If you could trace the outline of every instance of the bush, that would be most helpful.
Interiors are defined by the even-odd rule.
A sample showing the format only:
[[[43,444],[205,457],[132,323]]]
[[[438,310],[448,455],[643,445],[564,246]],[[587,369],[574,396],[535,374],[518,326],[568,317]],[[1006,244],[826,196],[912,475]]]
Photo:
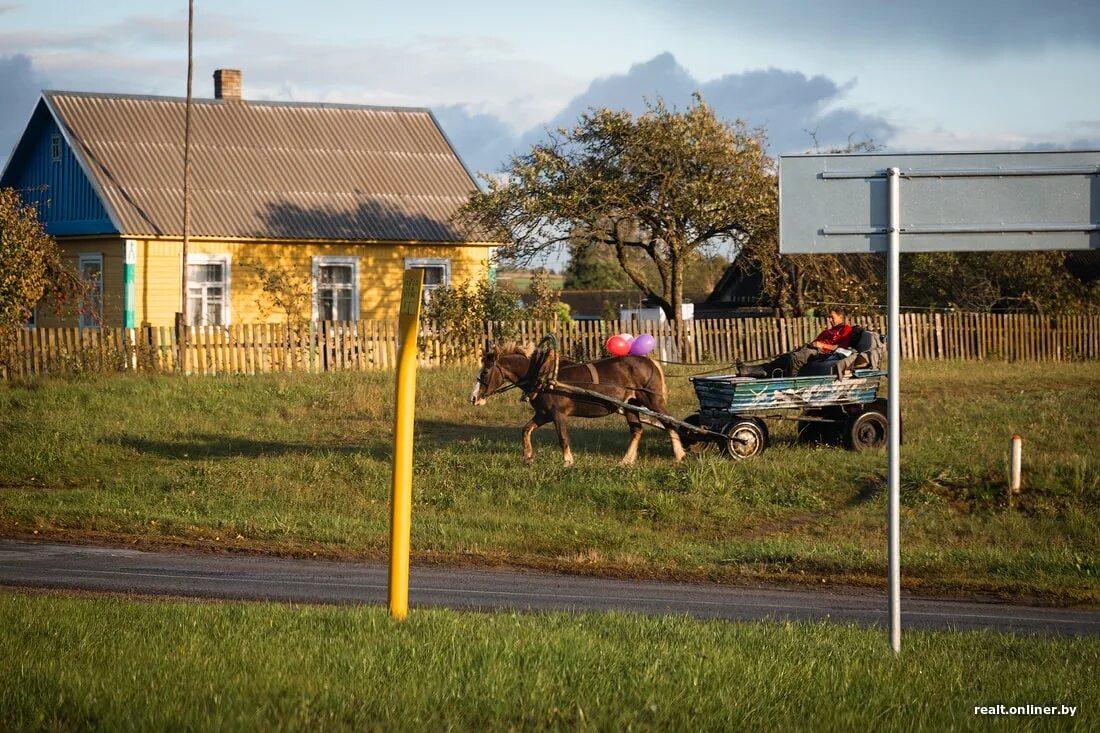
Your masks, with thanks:
[[[518,325],[521,321],[558,322],[572,321],[568,306],[559,300],[558,293],[549,286],[544,272],[536,272],[529,291],[523,299],[514,288],[485,280],[451,287],[440,287],[433,291],[424,312],[427,323],[422,332],[439,338],[443,343],[443,348],[452,355],[464,356],[480,350],[487,335],[491,333],[493,341],[499,344],[517,339],[519,331]]]
[[[57,307],[79,303],[83,290],[78,276],[63,267],[61,251],[52,237],[47,234],[38,218],[34,206],[24,204],[18,192],[13,189],[0,189],[0,333],[19,326],[28,320],[32,310],[42,299],[48,299]]]
[[[456,350],[463,354],[480,349],[486,330],[486,322],[491,322],[493,336],[498,342],[513,339],[517,331],[515,324],[524,317],[519,294],[511,288],[482,280],[477,282],[449,287],[441,286],[433,291],[424,312],[428,324],[421,332],[426,336],[430,334],[440,339],[446,348],[452,352]]]

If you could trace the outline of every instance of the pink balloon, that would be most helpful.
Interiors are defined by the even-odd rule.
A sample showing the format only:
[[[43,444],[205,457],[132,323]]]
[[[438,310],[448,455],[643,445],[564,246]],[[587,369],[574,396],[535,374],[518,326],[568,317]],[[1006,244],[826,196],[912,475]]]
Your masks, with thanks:
[[[606,343],[607,350],[614,356],[624,356],[630,353],[631,343],[621,335],[616,335],[609,338]]]
[[[655,339],[651,334],[643,333],[638,336],[632,341],[629,352],[631,355],[640,356],[644,356],[650,353],[655,346]]]

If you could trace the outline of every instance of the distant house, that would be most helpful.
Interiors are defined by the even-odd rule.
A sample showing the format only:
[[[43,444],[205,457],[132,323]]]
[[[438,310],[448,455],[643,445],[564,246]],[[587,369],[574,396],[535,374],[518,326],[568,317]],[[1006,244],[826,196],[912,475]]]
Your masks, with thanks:
[[[761,309],[760,303],[763,295],[763,277],[759,271],[746,272],[739,266],[731,264],[725,271],[707,298],[696,307],[696,318],[718,318],[741,317],[748,315],[757,315]]]
[[[451,225],[449,218],[477,187],[429,109],[243,101],[238,70],[215,72],[215,98],[194,100],[192,110],[192,221],[187,270],[187,320],[200,325],[282,319],[275,313],[262,318],[257,301],[265,301],[256,272],[243,264],[253,261],[294,273],[312,283],[312,318],[348,320],[396,316],[403,269],[425,268],[427,288],[485,276],[492,242],[475,240]],[[98,282],[98,316],[83,316],[80,325],[171,325],[180,304],[185,100],[178,98],[45,91],[0,177],[0,185],[20,190],[75,267]],[[77,325],[40,312],[37,325]]]

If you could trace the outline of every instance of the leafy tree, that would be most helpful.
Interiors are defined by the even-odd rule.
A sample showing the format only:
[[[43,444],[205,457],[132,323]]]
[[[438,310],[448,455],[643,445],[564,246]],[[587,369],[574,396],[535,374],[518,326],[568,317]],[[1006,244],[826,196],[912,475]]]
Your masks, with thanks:
[[[911,254],[904,257],[903,298],[907,304],[934,307],[949,307],[966,311],[989,312],[995,310],[1029,312],[1041,314],[1094,311],[1100,307],[1100,281],[1087,284],[1070,273],[1066,266],[1067,253],[1056,251],[1033,252],[948,252]]]
[[[689,261],[687,272],[685,276],[685,291],[709,295],[730,265],[729,261],[723,254],[706,254],[700,253]]]
[[[779,255],[778,241],[777,237],[764,246],[743,251],[734,264],[747,272],[759,271],[762,276],[762,303],[784,316],[802,316],[824,304],[835,303],[845,304],[858,311],[860,307],[868,308],[881,303],[885,295],[883,287],[885,269],[880,256],[871,254],[834,255],[830,254],[800,255]]]
[[[558,291],[550,287],[545,269],[541,269],[535,273],[530,285],[528,296],[525,301],[523,316],[532,320],[551,321],[572,321],[568,305],[561,302]]]
[[[682,112],[668,109],[660,99],[637,118],[625,111],[594,109],[582,115],[576,128],[560,129],[525,155],[512,157],[504,182],[486,177],[487,191],[474,193],[457,217],[468,225],[488,232],[504,232],[511,243],[500,252],[506,258],[526,262],[553,246],[580,241],[588,246],[609,247],[629,280],[662,308],[670,319],[679,321],[687,268],[692,256],[725,243],[741,248],[775,235],[777,195],[773,161],[766,155],[763,132],[750,130],[740,121],[726,125],[697,94],[694,103]],[[639,253],[654,266],[650,274],[637,263]]]
[[[0,189],[0,332],[27,322],[33,308],[44,299],[61,312],[79,307],[85,290],[78,276],[62,265],[62,252],[52,237],[47,234],[39,220],[34,206],[25,204],[17,191],[10,189]]]
[[[564,288],[572,290],[621,290],[632,289],[636,287],[620,264],[613,248],[596,242],[577,240],[569,242],[570,259],[565,269]],[[635,258],[639,267],[644,267],[645,254],[639,253]]]
[[[613,248],[597,242],[582,242],[574,241],[569,243],[570,260],[566,267],[564,288],[574,290],[635,290],[636,286],[621,266]],[[710,253],[693,253],[687,260],[684,277],[684,289],[686,293],[710,293],[730,264],[724,254]],[[659,275],[655,263],[642,252],[627,251],[627,255],[635,267],[643,272],[649,282],[659,282]]]

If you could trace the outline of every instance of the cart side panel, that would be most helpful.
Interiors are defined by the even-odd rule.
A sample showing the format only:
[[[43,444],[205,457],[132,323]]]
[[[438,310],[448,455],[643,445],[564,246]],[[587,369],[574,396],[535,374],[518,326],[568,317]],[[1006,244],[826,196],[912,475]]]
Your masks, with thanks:
[[[830,376],[769,379],[756,379],[733,377],[712,377],[691,379],[703,413],[719,412],[734,413],[797,409],[835,405],[867,403],[876,399],[882,372],[859,370],[851,377],[839,379]]]

